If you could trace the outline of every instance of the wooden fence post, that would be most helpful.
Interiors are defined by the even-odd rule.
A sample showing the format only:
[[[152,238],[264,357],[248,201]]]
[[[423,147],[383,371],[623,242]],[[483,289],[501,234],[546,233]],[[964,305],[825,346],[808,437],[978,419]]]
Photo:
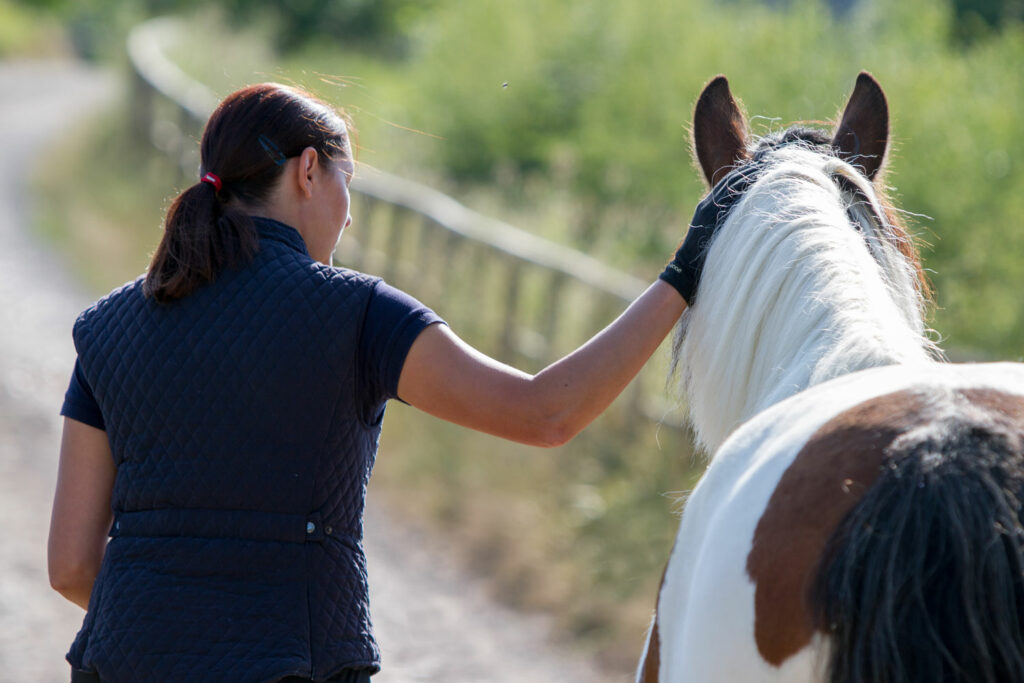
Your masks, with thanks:
[[[502,320],[501,347],[501,357],[498,359],[511,364],[515,362],[519,353],[518,330],[518,315],[523,263],[517,259],[507,259],[506,289],[505,293]]]

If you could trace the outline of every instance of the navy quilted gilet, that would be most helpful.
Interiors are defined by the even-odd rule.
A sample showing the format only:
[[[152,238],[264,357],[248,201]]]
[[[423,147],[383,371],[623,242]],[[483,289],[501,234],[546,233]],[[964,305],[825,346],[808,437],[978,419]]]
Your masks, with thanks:
[[[73,666],[98,671],[105,682],[207,681],[257,683],[293,674],[322,680],[345,668],[379,669],[379,654],[370,623],[362,529],[363,504],[387,397],[360,377],[359,333],[377,278],[313,262],[297,232],[283,225],[259,218],[260,250],[252,263],[166,306],[143,297],[139,279],[104,298],[80,316],[73,330],[80,366],[101,408],[117,470],[113,494],[115,524],[83,626],[68,656]]]

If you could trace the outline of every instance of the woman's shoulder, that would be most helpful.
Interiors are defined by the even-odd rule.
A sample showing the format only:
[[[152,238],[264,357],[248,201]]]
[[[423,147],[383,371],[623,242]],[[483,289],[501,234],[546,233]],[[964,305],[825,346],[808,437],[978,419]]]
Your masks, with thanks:
[[[113,318],[129,318],[133,310],[139,305],[145,303],[146,299],[142,292],[142,287],[145,277],[143,275],[112,290],[79,313],[73,327],[73,336],[77,346],[84,336],[99,326],[107,325],[109,320]]]
[[[377,288],[383,284],[383,278],[342,266],[332,265],[327,265],[314,261],[308,265],[307,274],[317,288],[341,294],[361,294],[367,297],[372,297]]]
[[[79,314],[78,320],[89,319],[113,309],[144,299],[142,288],[146,275],[141,275],[135,279],[129,281],[105,294]]]
[[[429,310],[429,308],[407,292],[387,282],[383,278],[340,266],[325,266],[318,263],[319,267],[324,269],[326,276],[341,289],[357,289],[363,293],[369,305],[379,308],[397,309],[412,311]]]

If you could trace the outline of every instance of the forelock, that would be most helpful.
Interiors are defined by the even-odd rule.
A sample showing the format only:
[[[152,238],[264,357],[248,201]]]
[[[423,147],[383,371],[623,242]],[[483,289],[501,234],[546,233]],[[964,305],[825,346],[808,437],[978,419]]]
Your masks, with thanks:
[[[794,145],[829,154],[833,153],[830,136],[824,130],[802,126],[793,126],[785,130],[770,133],[756,140],[753,150],[754,159],[760,159],[774,151],[783,147]]]

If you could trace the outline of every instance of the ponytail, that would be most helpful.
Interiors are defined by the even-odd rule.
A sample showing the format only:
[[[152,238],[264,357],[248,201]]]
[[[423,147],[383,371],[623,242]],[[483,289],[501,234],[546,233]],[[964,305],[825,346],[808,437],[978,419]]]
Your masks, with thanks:
[[[212,183],[201,181],[181,193],[173,202],[166,216],[163,237],[154,255],[143,285],[143,293],[161,303],[166,303],[186,296],[199,287],[212,281],[226,268],[237,268],[251,260],[259,247],[251,217],[236,209],[224,207],[218,197],[218,191]]]

